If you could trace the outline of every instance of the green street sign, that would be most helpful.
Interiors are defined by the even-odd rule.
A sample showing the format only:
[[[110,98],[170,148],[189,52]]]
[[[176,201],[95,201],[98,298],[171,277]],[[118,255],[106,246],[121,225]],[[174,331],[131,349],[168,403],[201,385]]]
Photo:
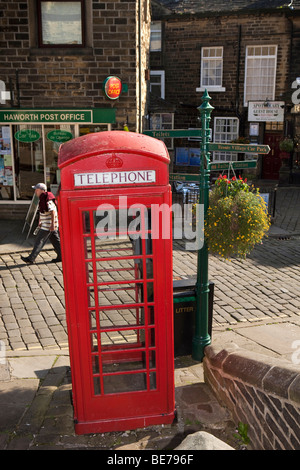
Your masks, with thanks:
[[[202,133],[202,129],[184,129],[168,130],[159,129],[155,130],[145,130],[143,133],[146,135],[157,138],[177,138],[196,137],[201,137]]]
[[[208,151],[223,151],[243,153],[267,154],[270,152],[270,148],[268,145],[248,144],[224,143],[219,143],[209,142],[208,145]],[[202,129],[182,129],[170,130],[159,129],[155,130],[145,130],[143,133],[146,135],[156,138],[177,138],[202,137]]]
[[[169,181],[183,181],[198,182],[199,180],[199,174],[190,174],[174,173],[170,173],[169,176]]]
[[[264,154],[268,154],[271,148],[267,145],[247,144],[224,143],[209,143],[208,146],[209,151],[223,151],[232,152],[247,153]]]
[[[210,163],[210,170],[213,171],[226,170],[230,168],[232,168],[235,170],[242,169],[255,168],[257,164],[257,160],[251,160],[247,161],[236,161],[217,163]]]
[[[37,131],[29,129],[23,129],[25,130],[20,130],[15,133],[14,136],[18,141],[26,143],[31,143],[36,141],[40,139],[41,136],[40,135]]]
[[[55,129],[57,130],[53,130],[47,133],[47,138],[51,141],[59,143],[67,142],[73,138],[73,134],[71,132],[63,130]]]
[[[115,123],[115,118],[116,110],[113,108],[73,109],[54,109],[50,108],[41,110],[35,109],[0,109],[0,123],[3,124],[57,124],[76,123],[80,124]]]

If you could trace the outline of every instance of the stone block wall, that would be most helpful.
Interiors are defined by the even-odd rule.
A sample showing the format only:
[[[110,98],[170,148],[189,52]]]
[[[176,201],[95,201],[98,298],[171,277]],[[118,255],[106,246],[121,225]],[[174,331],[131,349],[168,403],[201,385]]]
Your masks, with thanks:
[[[223,76],[222,85],[227,91],[221,92],[208,91],[212,99],[211,103],[215,108],[214,116],[229,116],[235,113],[236,108],[247,117],[247,110],[243,103],[244,91],[245,65],[246,46],[257,45],[278,45],[276,84],[276,93],[275,100],[281,100],[284,92],[289,88],[290,46],[291,25],[288,19],[280,12],[272,14],[259,12],[251,14],[199,16],[188,17],[184,15],[170,18],[166,17],[164,24],[164,41],[162,53],[151,53],[151,69],[165,70],[166,94],[165,98],[168,103],[182,103],[181,108],[176,109],[175,122],[175,128],[197,127],[197,119],[199,114],[195,108],[201,104],[202,91],[196,90],[200,85],[201,47],[223,46]]]
[[[248,351],[243,350],[231,345],[229,349],[217,350],[211,345],[205,348],[204,368],[205,380],[212,388],[220,402],[231,412],[233,420],[237,424],[241,422],[249,427],[248,434],[251,450],[300,450],[300,367],[295,365]]]
[[[0,32],[1,68],[0,79],[8,85],[11,79],[16,93],[16,69],[19,73],[20,108],[56,108],[69,107],[102,108],[114,106],[117,110],[116,119],[121,127],[128,116],[130,130],[135,131],[139,113],[145,114],[147,84],[144,71],[148,66],[148,49],[150,33],[150,1],[138,2],[138,0],[85,0],[85,48],[38,48],[37,10],[35,0],[13,1],[0,1],[0,6],[1,27]],[[117,75],[128,87],[128,92],[122,94],[117,102],[111,102],[102,91],[103,82],[109,75]],[[141,45],[139,49],[139,19],[142,23],[140,29]],[[142,99],[138,97],[141,89]],[[138,80],[142,82],[139,89]]]

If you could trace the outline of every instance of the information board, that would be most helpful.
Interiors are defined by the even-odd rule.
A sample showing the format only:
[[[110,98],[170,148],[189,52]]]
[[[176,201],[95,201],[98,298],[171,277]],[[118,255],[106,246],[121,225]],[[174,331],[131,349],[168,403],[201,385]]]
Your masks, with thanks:
[[[34,194],[29,208],[26,216],[25,221],[22,232],[23,233],[25,229],[26,225],[29,225],[28,233],[27,234],[26,239],[28,238],[33,224],[37,213],[39,203],[39,199],[37,195],[35,194]]]

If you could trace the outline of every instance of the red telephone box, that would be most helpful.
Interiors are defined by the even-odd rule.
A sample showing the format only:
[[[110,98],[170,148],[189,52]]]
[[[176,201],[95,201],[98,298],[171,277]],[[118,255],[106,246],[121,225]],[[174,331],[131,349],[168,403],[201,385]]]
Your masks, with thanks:
[[[61,171],[61,189],[58,197],[69,344],[72,379],[75,431],[79,434],[133,429],[155,424],[170,423],[174,420],[174,389],[172,235],[166,236],[164,224],[171,225],[171,211],[160,211],[171,206],[171,193],[168,175],[169,156],[164,143],[144,135],[120,131],[96,133],[74,139],[60,146],[58,165]]]

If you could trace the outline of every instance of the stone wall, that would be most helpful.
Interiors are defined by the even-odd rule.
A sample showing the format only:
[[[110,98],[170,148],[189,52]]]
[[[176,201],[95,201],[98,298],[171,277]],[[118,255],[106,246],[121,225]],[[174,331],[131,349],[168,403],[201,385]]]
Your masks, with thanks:
[[[275,359],[241,349],[231,344],[230,348],[218,350],[211,346],[206,347],[205,351],[204,366],[205,381],[210,385],[221,403],[231,412],[233,420],[237,424],[241,422],[249,427],[248,433],[251,448],[255,450],[300,450],[300,367]]]
[[[151,69],[165,70],[166,94],[165,98],[168,103],[178,104],[182,103],[181,107],[177,107],[175,118],[175,128],[197,127],[198,114],[196,107],[200,105],[203,91],[199,90],[200,84],[201,47],[224,46],[223,55],[223,76],[222,85],[226,91],[216,92],[209,90],[212,100],[211,104],[215,107],[214,116],[226,116],[235,115],[236,108],[247,119],[247,109],[243,104],[244,88],[246,46],[255,45],[278,45],[275,100],[281,100],[284,92],[289,88],[290,46],[291,24],[283,13],[273,13],[260,13],[232,15],[228,14],[221,16],[216,15],[204,17],[179,15],[175,18],[166,16],[164,24],[164,40],[162,53],[151,53]]]
[[[0,1],[1,28],[0,33],[1,67],[0,79],[8,85],[11,78],[16,93],[16,70],[18,71],[20,95],[20,108],[56,108],[69,107],[102,108],[114,106],[117,110],[116,118],[120,128],[128,117],[130,130],[136,131],[136,127],[139,113],[145,115],[146,91],[147,84],[144,69],[147,65],[150,28],[149,3],[136,0],[112,0],[108,1],[92,0],[85,0],[85,48],[38,48],[37,12],[35,0],[13,1]],[[117,102],[111,102],[102,91],[103,82],[109,75],[117,75],[128,87],[128,92],[122,94]],[[139,32],[138,23],[141,19],[141,58],[139,58]],[[138,80],[141,79],[142,101],[138,97]],[[141,59],[141,68],[138,67]]]

